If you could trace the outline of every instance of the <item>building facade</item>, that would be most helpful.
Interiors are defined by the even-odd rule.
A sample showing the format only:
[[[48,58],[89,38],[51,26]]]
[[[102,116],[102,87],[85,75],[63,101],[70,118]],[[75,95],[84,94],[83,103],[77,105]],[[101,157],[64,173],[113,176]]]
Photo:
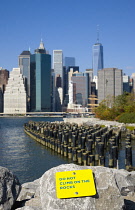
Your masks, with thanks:
[[[0,113],[4,112],[3,111],[3,94],[1,88],[0,90]]]
[[[123,91],[128,92],[129,92],[130,94],[131,90],[130,77],[127,75],[123,75]]]
[[[56,79],[58,77],[62,78],[61,79],[61,87],[63,87],[63,51],[61,50],[53,50],[53,67]],[[57,84],[57,81],[56,82]]]
[[[41,40],[39,48],[35,50],[35,54],[31,55],[31,65],[30,63],[31,73],[31,111],[40,111],[47,112],[51,111],[51,55],[47,54],[46,53],[43,42]]]
[[[3,106],[4,100],[3,95],[5,91],[7,83],[8,83],[9,73],[10,72],[6,69],[2,69],[4,68],[0,67],[0,111],[2,114],[3,110]]]
[[[29,96],[30,96],[30,55],[31,55],[30,51],[23,51],[19,56],[19,66],[21,73],[27,80],[27,85],[26,90]]]
[[[9,71],[6,69],[0,68],[0,87],[2,91],[3,92],[4,92],[8,81],[9,75]]]
[[[83,107],[87,107],[89,94],[89,75],[86,73],[82,73],[78,72],[80,73],[73,73],[71,79],[71,80],[73,83],[73,98],[74,104],[79,104],[83,106]]]
[[[135,73],[132,73],[131,77],[132,85],[132,90],[135,94]]]
[[[97,42],[97,43],[94,44],[92,50],[92,66],[94,75],[97,75],[97,71],[102,69],[104,68],[103,59],[103,48],[102,44]]]
[[[30,51],[23,51],[19,56],[19,66],[21,73],[23,76],[25,80],[25,85],[27,96],[27,110],[30,111],[30,76],[31,78],[30,71],[30,55],[31,55]]]
[[[113,68],[104,68],[106,69],[99,70],[98,73],[98,101],[99,103],[103,100],[110,96],[111,97],[115,97],[122,94],[123,92],[123,74],[121,69]]]
[[[66,70],[64,80],[64,85],[65,95],[68,94],[69,84],[70,79],[71,81],[71,77],[74,72],[79,72],[79,66],[68,66],[68,68]]]
[[[88,73],[90,78],[91,78],[91,81],[93,81],[93,69],[87,69],[86,68],[85,73]]]
[[[71,66],[75,66],[75,58],[73,57],[65,57],[65,64],[64,64],[66,68],[66,69]]]
[[[64,77],[63,60],[63,51],[61,50],[53,50],[53,66],[55,77],[55,111],[62,111],[63,102],[64,88]]]
[[[23,76],[20,71],[20,68],[12,68],[14,69],[10,72],[10,76],[8,80],[8,85],[7,83],[6,89],[4,93],[4,113],[9,114],[25,114],[27,110],[26,101],[26,94],[24,82]]]

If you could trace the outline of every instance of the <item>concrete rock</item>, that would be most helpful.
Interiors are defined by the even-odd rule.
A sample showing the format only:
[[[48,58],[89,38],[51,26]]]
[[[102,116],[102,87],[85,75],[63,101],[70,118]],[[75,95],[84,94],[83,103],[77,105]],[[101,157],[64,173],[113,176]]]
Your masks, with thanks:
[[[75,210],[111,210],[109,209],[118,210],[123,210],[121,209],[131,210],[135,209],[135,172],[128,172],[122,169],[123,170],[112,169],[104,167],[98,166],[80,166],[73,164],[65,164],[51,169],[46,172],[40,179],[22,185],[22,189],[19,196],[17,200],[22,205],[18,205],[15,209],[28,210],[70,210],[68,209]],[[55,173],[61,171],[80,170],[84,169],[92,169],[95,177],[95,181],[97,192],[96,196],[80,197],[76,198],[62,199],[57,199],[56,194]]]
[[[128,171],[124,170],[114,170],[114,175],[116,182],[117,185],[120,191],[121,195],[126,196],[130,194],[132,194],[130,195],[134,194],[135,188],[135,173],[129,173]]]
[[[48,171],[41,177],[40,184],[40,193],[42,209],[47,210],[70,210],[68,209],[77,210],[100,210],[107,210],[111,209],[116,210],[120,210],[124,209],[124,199],[121,195],[116,183],[114,175],[112,169],[107,168],[98,166],[96,167],[80,166],[73,164],[68,164],[66,165],[61,165],[57,167],[53,168]],[[62,199],[58,199],[56,196],[55,176],[54,176],[56,172],[65,171],[77,170],[81,170],[84,169],[92,169],[94,173],[97,191],[97,195],[93,197],[82,197],[78,198]]]
[[[25,206],[21,208],[18,208],[18,210],[43,210],[40,208],[28,206]]]
[[[32,182],[22,184],[22,188],[17,200],[18,201],[28,200],[35,197],[39,197],[40,189],[39,191],[40,183],[40,179],[38,179]]]
[[[35,210],[41,209],[40,191],[39,189],[40,187],[40,179],[38,179],[32,182],[26,183],[22,185],[22,189],[17,200],[16,205],[17,206],[22,208],[20,209],[27,209],[31,208]],[[16,208],[19,209],[21,208]]]
[[[10,210],[17,198],[21,189],[21,186],[17,177],[10,172],[7,168],[1,167],[0,168],[0,210]]]

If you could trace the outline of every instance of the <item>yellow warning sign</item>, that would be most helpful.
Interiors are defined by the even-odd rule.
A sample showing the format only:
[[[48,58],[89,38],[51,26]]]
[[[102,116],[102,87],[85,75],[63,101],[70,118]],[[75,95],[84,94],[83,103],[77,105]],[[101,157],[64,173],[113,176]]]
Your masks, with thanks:
[[[91,169],[85,169],[83,170],[68,171],[58,172],[56,174],[56,193],[58,198],[64,198],[77,197],[88,196],[92,196],[96,194],[95,184],[94,182],[93,173]]]

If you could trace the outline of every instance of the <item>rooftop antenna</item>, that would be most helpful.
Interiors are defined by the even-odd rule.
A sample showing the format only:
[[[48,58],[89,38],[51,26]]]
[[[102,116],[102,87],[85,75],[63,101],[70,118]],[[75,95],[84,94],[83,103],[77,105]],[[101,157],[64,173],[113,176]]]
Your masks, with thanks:
[[[43,42],[42,36],[42,32],[41,35],[41,42]]]
[[[99,25],[97,25],[97,43],[99,43]]]

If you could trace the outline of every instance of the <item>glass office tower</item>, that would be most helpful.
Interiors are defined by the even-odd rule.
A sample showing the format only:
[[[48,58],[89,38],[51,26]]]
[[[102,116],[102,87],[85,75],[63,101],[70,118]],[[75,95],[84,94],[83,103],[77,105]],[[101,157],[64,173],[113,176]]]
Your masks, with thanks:
[[[47,54],[46,53],[43,42],[41,41],[39,48],[35,50],[35,54],[31,55],[31,74],[33,74],[33,76],[31,82],[32,83],[31,90],[31,106],[33,110],[38,111],[48,112],[51,111],[51,55]]]
[[[30,72],[30,55],[31,55],[30,51],[23,51],[19,56],[19,65],[20,71],[23,76],[25,80],[25,86],[27,97],[27,111],[30,111],[30,75],[31,77]]]
[[[104,68],[103,61],[103,47],[101,43],[97,43],[93,45],[92,54],[92,63],[94,75],[97,75],[97,71],[102,69]]]
[[[30,98],[30,55],[31,55],[30,51],[23,51],[19,56],[19,66],[21,73],[27,80],[27,86],[26,88],[27,94]]]
[[[53,50],[53,67],[55,75],[55,77],[60,77],[61,79],[61,87],[63,87],[63,54],[62,50]]]
[[[73,57],[65,57],[65,63],[66,69],[71,66],[75,66],[75,58]]]

